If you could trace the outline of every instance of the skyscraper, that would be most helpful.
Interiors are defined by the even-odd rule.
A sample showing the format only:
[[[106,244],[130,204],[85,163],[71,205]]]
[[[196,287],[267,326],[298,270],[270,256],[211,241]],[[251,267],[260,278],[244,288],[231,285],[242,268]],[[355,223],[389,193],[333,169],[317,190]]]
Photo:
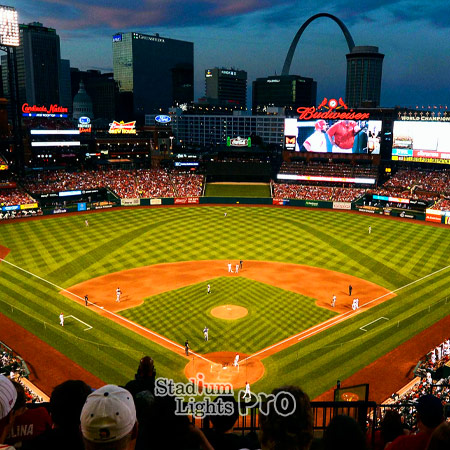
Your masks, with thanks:
[[[381,88],[382,68],[384,55],[378,52],[378,47],[374,46],[354,46],[350,53],[346,55],[347,61],[346,98],[346,103],[349,107],[354,108],[363,106],[370,107],[377,107],[380,103]]]
[[[138,118],[143,118],[144,114],[156,113],[160,111],[165,111],[172,106],[193,101],[193,43],[161,37],[157,35],[148,35],[132,32],[120,33],[113,36],[113,62],[114,78],[118,83],[119,93],[124,97],[131,97],[133,114]]]
[[[247,71],[221,68],[216,68],[205,70],[205,92],[207,101],[218,105],[229,106],[236,106],[246,108],[247,80]]]
[[[20,103],[27,103],[31,105],[43,105],[60,104],[60,80],[59,76],[60,70],[60,40],[55,29],[45,27],[40,23],[35,22],[27,25],[23,24],[19,25],[20,39],[20,44],[17,50],[17,70],[18,76],[19,98]]]
[[[258,78],[253,83],[253,97],[252,106],[253,114],[265,114],[268,107],[281,107],[286,109],[286,115],[295,114],[298,107],[303,106],[312,106],[316,104],[317,86],[317,82],[310,78],[303,77],[296,75],[283,75],[281,76],[270,76],[266,78]]]

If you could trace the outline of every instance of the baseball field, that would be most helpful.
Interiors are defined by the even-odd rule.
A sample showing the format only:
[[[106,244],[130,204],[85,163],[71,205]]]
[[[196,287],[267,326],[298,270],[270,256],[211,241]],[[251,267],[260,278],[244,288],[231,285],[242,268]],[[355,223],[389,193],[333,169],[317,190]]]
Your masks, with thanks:
[[[223,207],[206,206],[112,210],[93,214],[61,216],[0,225],[0,244],[6,257],[0,264],[0,311],[95,375],[108,382],[122,384],[133,377],[139,358],[146,354],[153,356],[158,375],[180,381],[200,370],[218,381],[251,379],[252,390],[269,392],[273,387],[288,383],[301,385],[313,398],[393,349],[447,315],[450,309],[450,290],[449,231],[445,228],[342,212],[262,207]],[[236,352],[240,353],[241,363],[238,370],[231,363]],[[361,308],[353,312],[350,302],[359,297]],[[122,290],[121,303],[115,302],[117,286]],[[188,338],[191,354],[185,356],[184,343]],[[209,327],[209,340],[205,342],[202,329]],[[65,317],[64,328],[58,324],[61,311]],[[243,269],[235,273],[235,266],[242,259]],[[333,294],[337,296],[336,308],[330,305]],[[89,294],[89,307],[84,304],[84,294]],[[232,263],[233,273],[228,272],[228,263]],[[349,283],[353,288],[352,296],[348,294]]]

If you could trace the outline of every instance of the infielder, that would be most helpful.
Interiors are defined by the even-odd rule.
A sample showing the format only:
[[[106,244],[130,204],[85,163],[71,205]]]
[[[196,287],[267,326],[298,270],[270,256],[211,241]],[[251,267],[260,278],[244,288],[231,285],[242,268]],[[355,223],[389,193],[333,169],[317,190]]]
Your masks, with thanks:
[[[333,307],[335,307],[336,301],[336,295],[333,295],[331,305]]]
[[[209,283],[207,286],[207,294],[210,294],[211,292],[211,288]]]
[[[116,302],[120,302],[121,295],[121,291],[119,286],[116,290]]]
[[[88,295],[86,294],[84,298],[85,304],[85,306],[88,306]]]
[[[61,312],[60,316],[59,314],[60,324],[62,326],[64,326],[64,316],[62,312]]]
[[[188,340],[186,340],[184,346],[185,344],[185,352],[186,356],[189,356],[189,347],[190,349],[189,345]]]
[[[237,352],[234,360],[233,365],[233,366],[237,367],[239,362],[239,355]]]
[[[230,263],[228,263],[228,272],[232,272],[230,273],[234,272],[232,270],[232,264]]]
[[[239,268],[240,268],[239,264],[236,264],[235,268],[235,272],[238,273],[239,272]]]
[[[247,380],[245,386],[245,391],[243,397],[242,397],[243,399],[247,397],[247,393],[248,395],[248,396],[251,400],[251,396],[250,385]]]
[[[205,328],[203,330],[204,338],[205,342],[208,341],[209,337],[208,334],[209,330],[205,325]]]

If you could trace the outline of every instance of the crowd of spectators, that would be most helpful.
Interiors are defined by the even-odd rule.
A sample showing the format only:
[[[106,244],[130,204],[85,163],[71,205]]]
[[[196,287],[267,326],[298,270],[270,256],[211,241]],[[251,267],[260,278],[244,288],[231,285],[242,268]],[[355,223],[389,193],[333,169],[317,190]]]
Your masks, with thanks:
[[[414,188],[424,191],[439,193],[445,193],[450,192],[450,170],[445,169],[437,171],[435,170],[429,170],[410,169],[406,170],[400,170],[384,184],[385,187],[402,188],[411,190]]]
[[[161,169],[139,169],[135,170],[115,169],[113,170],[104,170],[72,172],[60,171],[44,172],[35,177],[26,179],[24,185],[28,191],[38,194],[74,190],[86,190],[104,188],[108,188],[115,192],[120,198],[159,198],[181,196],[201,196],[203,184],[203,175],[179,172],[171,172]]]
[[[432,206],[429,209],[444,211],[450,211],[450,199],[444,199],[446,198],[442,199],[441,199],[438,201]]]
[[[124,387],[108,384],[94,391],[82,380],[68,380],[54,388],[48,404],[30,406],[26,401],[26,396],[22,386],[0,375],[0,448],[11,450],[15,447],[27,450],[51,450],[55,449],[76,450],[132,450],[163,449],[186,450],[336,450],[340,449],[353,450],[398,450],[403,449],[432,450],[448,448],[436,446],[436,442],[448,442],[448,425],[444,421],[443,401],[449,402],[448,392],[435,390],[431,396],[426,390],[413,394],[407,413],[417,412],[417,424],[412,421],[406,423],[401,420],[399,408],[385,414],[377,436],[368,435],[360,422],[346,415],[335,415],[328,424],[322,437],[314,437],[314,416],[309,397],[301,388],[293,386],[282,386],[271,393],[278,401],[265,404],[259,415],[259,432],[234,433],[233,429],[239,417],[239,405],[233,396],[220,395],[213,402],[222,408],[208,408],[203,428],[199,428],[187,415],[176,413],[179,406],[176,398],[167,393],[163,395],[155,389],[156,372],[152,358],[147,356],[141,359],[134,381],[130,380]],[[289,414],[284,409],[280,412],[279,405],[289,405]],[[220,414],[220,409],[228,414]]]
[[[344,163],[339,164],[331,162],[326,163],[324,162],[311,162],[307,163],[302,161],[295,161],[293,162],[283,162],[280,168],[280,173],[287,174],[307,175],[335,177],[360,177],[377,178],[378,172],[378,168],[374,166],[346,164]]]
[[[37,201],[23,190],[19,188],[6,188],[4,189],[0,189],[0,206],[7,206],[27,204],[35,203]]]
[[[358,198],[365,193],[365,189],[332,187],[325,186],[293,184],[284,183],[286,184],[273,183],[273,198],[298,199],[310,200],[333,201],[350,202]]]

